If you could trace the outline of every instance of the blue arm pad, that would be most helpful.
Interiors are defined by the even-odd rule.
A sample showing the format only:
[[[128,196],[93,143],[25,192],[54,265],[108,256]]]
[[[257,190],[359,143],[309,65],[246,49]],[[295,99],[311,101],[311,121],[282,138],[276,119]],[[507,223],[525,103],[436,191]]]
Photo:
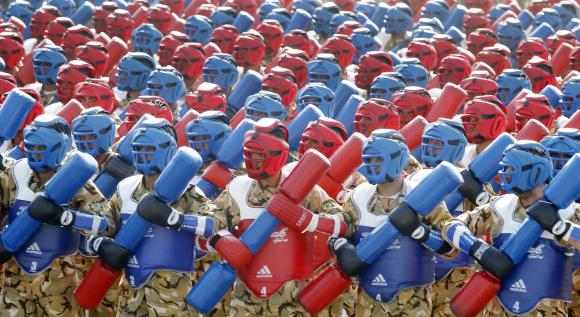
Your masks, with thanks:
[[[460,191],[458,190],[457,190],[452,193],[445,199],[445,203],[449,211],[450,210],[456,210],[457,206],[464,200],[464,198]]]
[[[431,230],[428,236],[427,240],[422,243],[423,245],[424,246],[432,251],[436,252],[444,247],[446,244],[445,240],[443,238],[440,233],[434,230]]]
[[[520,22],[523,30],[526,30],[531,26],[535,19],[535,16],[529,10],[525,9],[523,10],[522,10],[518,16]]]
[[[205,195],[207,197],[211,199],[214,199],[219,193],[219,188],[211,183],[202,178],[201,177],[196,185]]]
[[[450,26],[448,30],[447,30],[445,34],[450,35],[456,42],[457,43],[462,43],[465,39],[465,35],[461,30],[454,26]]]
[[[10,150],[7,156],[13,159],[18,160],[26,157],[26,155],[22,150],[20,146],[17,146]]]
[[[571,240],[575,241],[580,242],[580,228],[578,225],[572,224],[571,232],[570,233],[569,240]]]
[[[251,95],[258,93],[261,89],[262,82],[263,78],[261,74],[251,70],[248,70],[243,76],[227,98],[227,108],[234,113],[237,113],[244,105],[247,98]]]
[[[555,33],[555,31],[551,25],[546,22],[544,22],[538,26],[529,36],[530,37],[536,37],[540,38],[545,41],[546,41],[547,38]]]
[[[213,218],[205,216],[199,216],[187,214],[184,217],[184,221],[182,225],[181,229],[199,236],[202,236],[208,238],[213,234],[214,228],[214,222]]]
[[[255,21],[253,17],[248,13],[244,11],[241,11],[232,23],[233,26],[237,29],[240,34],[249,30],[252,25],[253,25]]]
[[[74,195],[90,178],[97,169],[97,163],[91,156],[85,153],[77,152],[70,157],[70,159],[49,181],[46,185],[44,195],[56,203],[60,205],[67,203]],[[30,216],[27,208],[21,213],[20,213],[2,234],[2,240],[6,248],[13,253],[19,250],[36,232],[40,228],[41,223]]]
[[[558,88],[552,85],[548,85],[541,90],[540,94],[546,96],[550,105],[553,109],[557,109],[559,105],[560,99],[561,99],[563,94],[562,93]]]
[[[306,11],[302,9],[297,9],[293,14],[286,28],[285,32],[286,34],[291,31],[294,30],[298,29],[303,30],[307,29],[312,20],[312,16]]]
[[[129,218],[126,224],[121,227],[115,238],[115,242],[127,250],[133,253],[145,235],[148,230],[152,227],[152,224],[141,217],[135,211]]]
[[[478,179],[481,183],[488,183],[496,176],[500,168],[499,164],[503,156],[504,150],[511,144],[515,143],[515,139],[507,133],[504,133],[499,136],[481,153],[469,164],[469,169],[477,180]]]
[[[103,195],[105,198],[110,199],[114,193],[119,182],[119,180],[112,176],[108,173],[104,172],[102,172],[95,178],[94,182],[96,186]]]
[[[354,120],[356,111],[360,103],[362,103],[365,99],[358,95],[351,95],[347,101],[336,116],[335,119],[340,122],[344,125],[347,131],[348,136],[352,135],[354,131]]]
[[[281,221],[276,217],[271,214],[267,211],[262,212],[258,218],[254,220],[250,226],[242,235],[240,239],[248,248],[253,254],[257,254],[260,251],[264,244],[279,225],[280,225]]]
[[[368,234],[356,247],[356,253],[359,258],[367,264],[371,264],[382,255],[385,251],[400,235],[399,231],[393,226],[391,222],[387,220]]]
[[[535,220],[528,218],[518,230],[516,234],[512,235],[509,240],[502,245],[500,249],[505,252],[511,259],[515,266],[525,257],[529,248],[533,246],[544,230]]]
[[[24,92],[19,90],[13,89],[8,95],[0,109],[0,140],[2,141],[13,139],[17,134],[21,126],[27,117],[35,102],[33,98]]]
[[[372,22],[380,29],[382,29],[384,25],[384,20],[386,15],[389,8],[385,5],[377,5],[377,6],[371,18]]]
[[[221,147],[216,156],[216,160],[222,163],[231,169],[238,169],[241,165],[243,161],[243,145],[244,137],[245,133],[253,128],[255,124],[254,120],[247,119],[243,119],[240,123],[236,128],[224,142]]]
[[[203,163],[201,156],[194,150],[188,147],[181,147],[171,160],[155,183],[155,195],[163,201],[167,203],[172,203],[181,197],[199,170]]]
[[[351,96],[356,95],[360,95],[361,93],[360,89],[351,82],[346,80],[342,80],[338,86],[335,92],[335,100],[333,113],[330,115],[334,118],[336,118],[345,104],[347,103]]]
[[[227,263],[214,262],[210,266],[206,273],[201,278],[198,283],[194,285],[187,298],[189,305],[197,311],[203,314],[208,314],[225,295],[228,290],[232,287],[236,279],[236,271]]]
[[[71,19],[76,24],[85,24],[89,22],[92,18],[95,7],[91,2],[87,1],[85,1],[76,11],[72,16]]]
[[[451,14],[450,14],[445,22],[445,29],[449,29],[452,25],[453,26],[460,29],[463,28],[463,18],[466,13],[467,13],[467,9],[465,6],[461,5],[457,5],[455,9],[451,11]]]
[[[474,243],[479,240],[478,238],[471,233],[467,227],[461,221],[456,221],[448,227],[447,235],[453,246],[457,248],[468,255]]]
[[[320,109],[312,105],[307,105],[288,125],[288,143],[291,150],[298,150],[300,143],[301,138],[304,131],[310,122],[315,121],[324,116],[324,115]]]
[[[79,230],[83,231],[87,231],[95,233],[103,232],[107,227],[107,222],[105,218],[96,215],[92,215],[76,211],[75,214],[75,218],[72,227]]]

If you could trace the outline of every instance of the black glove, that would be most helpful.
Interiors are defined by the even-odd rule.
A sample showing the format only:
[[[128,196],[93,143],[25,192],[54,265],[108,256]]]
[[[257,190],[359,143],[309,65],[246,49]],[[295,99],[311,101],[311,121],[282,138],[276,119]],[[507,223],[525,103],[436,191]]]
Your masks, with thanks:
[[[570,223],[565,221],[560,218],[558,209],[553,204],[548,201],[544,200],[537,200],[527,211],[528,216],[534,220],[547,231],[555,235],[559,240],[567,233],[571,226]]]
[[[331,250],[335,255],[337,259],[337,263],[343,273],[344,273],[348,276],[353,277],[361,273],[364,268],[368,265],[358,257],[356,253],[356,247],[350,243],[344,238],[338,238],[336,239],[329,239],[329,246]]]
[[[485,270],[501,280],[508,276],[511,272],[514,266],[512,260],[502,251],[486,243],[485,241],[478,239],[472,246],[469,253]]]
[[[28,211],[31,217],[43,223],[56,226],[71,226],[74,221],[75,214],[72,210],[66,209],[47,198],[41,195],[36,197],[28,207]]]
[[[2,264],[8,262],[12,256],[12,255],[5,247],[1,239],[0,240],[0,264]]]
[[[158,198],[153,193],[149,193],[142,197],[137,207],[137,212],[139,216],[148,221],[159,226],[169,228],[175,230],[180,230],[184,220],[184,215],[176,211]]]
[[[468,199],[469,201],[478,206],[488,203],[490,199],[490,195],[486,192],[484,187],[473,175],[467,168],[461,172],[464,181],[458,189],[462,194],[464,198]]]
[[[393,225],[401,234],[412,238],[420,242],[424,242],[420,240],[428,238],[428,231],[426,232],[420,228],[426,229],[424,228],[430,229],[425,225],[424,225],[419,217],[406,203],[402,203],[402,204],[396,207],[388,217],[388,219]]]
[[[112,268],[118,270],[124,268],[132,256],[133,254],[121,246],[117,244],[114,240],[110,238],[105,237],[94,247],[97,249],[97,253],[102,260],[106,264]]]

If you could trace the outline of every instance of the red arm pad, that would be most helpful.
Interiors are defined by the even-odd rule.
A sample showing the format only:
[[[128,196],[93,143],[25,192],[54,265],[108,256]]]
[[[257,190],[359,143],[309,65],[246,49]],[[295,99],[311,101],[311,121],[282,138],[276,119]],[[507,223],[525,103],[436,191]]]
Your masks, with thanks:
[[[222,164],[217,161],[214,161],[208,166],[202,175],[202,178],[214,185],[218,187],[222,190],[224,190],[232,177],[232,172],[226,166]]]
[[[530,93],[531,93],[531,90],[526,89],[522,89],[507,106],[506,108],[507,112],[506,115],[508,123],[507,130],[508,131],[515,131],[516,125],[515,127],[516,122],[515,117],[515,102],[524,98]]]
[[[107,265],[99,258],[91,267],[83,280],[75,291],[74,295],[76,300],[82,308],[91,310],[97,307],[108,291],[121,275],[123,271],[121,270],[114,270]]]
[[[422,139],[422,135],[424,128],[430,123],[426,119],[421,116],[417,116],[409,122],[402,128],[399,130],[404,137],[407,143],[409,150],[412,151],[416,149],[421,145]]]
[[[232,129],[233,130],[237,127],[242,120],[245,119],[245,109],[243,106],[232,118],[230,122]]]
[[[540,122],[534,119],[530,119],[518,133],[515,137],[518,140],[530,140],[540,142],[545,136],[549,135],[549,130]]]
[[[334,263],[326,269],[320,274],[313,279],[299,295],[299,300],[303,307],[311,314],[316,314],[326,307],[328,303],[342,294],[350,285],[352,281],[350,277],[341,272],[336,263]]]
[[[108,74],[113,68],[121,59],[122,57],[126,55],[128,51],[128,47],[126,43],[121,39],[117,37],[113,37],[109,42],[105,44],[109,54],[104,71],[104,74]]]
[[[318,181],[318,185],[326,191],[328,195],[337,200],[337,196],[343,188],[342,184],[359,168],[362,163],[362,148],[365,138],[362,134],[355,132],[330,158],[331,167],[323,177]]]
[[[440,118],[447,118],[451,119],[456,115],[459,109],[463,103],[467,98],[467,93],[460,87],[452,83],[448,82],[443,88],[440,95],[434,103],[433,107],[427,115],[425,119],[430,122],[433,122]]]
[[[15,76],[18,81],[21,85],[25,85],[30,84],[35,82],[36,80],[34,76],[33,65],[33,52],[31,52],[22,59],[22,63],[21,66],[16,73]]]
[[[510,17],[513,18],[518,19],[518,17],[514,12],[510,11],[507,11],[503,14],[495,21],[494,22],[491,27],[494,31],[496,30],[498,25],[503,21]]]
[[[61,117],[66,120],[69,124],[70,125],[72,125],[72,121],[84,110],[85,110],[84,106],[78,101],[75,99],[71,99],[68,103],[61,108],[56,115]]]
[[[175,126],[178,142],[178,147],[184,146],[188,146],[188,142],[186,133],[185,129],[186,129],[187,124],[196,119],[199,117],[199,113],[196,111],[192,109],[191,109],[187,111],[187,112]]]
[[[311,190],[318,182],[320,178],[319,176],[325,173],[328,169],[330,165],[330,161],[319,152],[311,149],[304,153],[294,169],[291,177],[285,178],[280,185],[279,191],[288,197],[293,203],[299,203],[303,201]]]
[[[230,265],[236,269],[242,269],[249,263],[253,256],[253,255],[243,242],[226,230],[220,230],[210,239],[209,243]]]
[[[561,76],[565,71],[568,67],[570,62],[570,55],[574,49],[574,47],[567,43],[562,43],[558,49],[554,53],[551,60],[552,64],[553,71],[555,76]]]
[[[496,295],[500,288],[500,281],[483,270],[478,270],[471,278],[461,289],[451,301],[451,309],[458,317],[475,317],[484,309],[492,298]]]
[[[564,128],[569,128],[580,129],[580,110],[577,110],[569,119],[563,127]]]
[[[103,32],[101,32],[95,37],[95,41],[101,42],[106,47],[111,40],[111,39],[107,33]]]
[[[148,17],[148,8],[147,8],[140,6],[139,9],[132,14],[132,18],[134,22],[134,24],[132,25],[138,26],[146,22]]]

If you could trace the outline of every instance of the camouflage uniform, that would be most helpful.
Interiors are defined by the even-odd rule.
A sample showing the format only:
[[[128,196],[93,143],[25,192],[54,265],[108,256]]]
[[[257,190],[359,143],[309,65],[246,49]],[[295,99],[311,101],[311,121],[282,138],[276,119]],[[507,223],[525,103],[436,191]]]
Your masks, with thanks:
[[[491,203],[477,207],[473,211],[467,212],[455,218],[463,222],[474,235],[480,237],[489,234],[492,239],[498,235],[502,225],[500,217],[493,211],[492,202],[500,196],[492,198]],[[527,314],[521,315],[513,315],[504,310],[497,299],[494,299],[491,304],[487,306],[483,312],[483,316],[503,317],[508,316],[516,316],[535,317],[540,316],[544,317],[551,316],[568,316],[568,310],[569,304],[568,302],[552,300],[541,300],[535,310]],[[521,222],[527,218],[526,212],[519,199],[514,214],[515,220]],[[580,208],[576,205],[576,213],[569,220],[575,223],[580,223]],[[447,238],[446,225],[443,234]]]
[[[234,285],[233,298],[230,304],[230,316],[241,317],[248,316],[310,316],[299,303],[297,299],[301,289],[306,285],[305,281],[288,281],[274,294],[266,300],[256,297],[246,288],[239,278]],[[220,229],[227,229],[231,232],[237,232],[237,226],[240,222],[240,209],[234,202],[227,189],[214,201],[217,207],[214,217]],[[347,225],[351,223],[350,215],[344,214],[340,206],[322,190],[316,186],[309,194],[301,205],[314,213],[336,214],[341,213]],[[257,207],[264,206],[277,190],[278,186],[262,188],[257,181],[253,180],[247,198],[248,205]],[[342,316],[342,305],[332,305],[331,309],[320,314],[323,316]]]
[[[53,262],[51,267],[42,273],[34,276],[25,275],[13,259],[4,265],[4,279],[0,293],[0,316],[4,317],[27,316],[80,316],[83,312],[73,298],[73,293],[78,283],[77,276],[77,267],[74,256],[65,256],[57,259]],[[110,212],[107,202],[92,182],[88,181],[76,194],[71,201],[71,207],[85,213],[98,215],[106,217]],[[8,206],[14,202],[17,188],[13,177],[12,167],[9,167],[0,177],[0,194],[2,201],[1,218],[5,217],[8,210]],[[40,184],[37,174],[33,171],[30,183],[30,189],[35,192],[43,191],[44,185]]]
[[[125,278],[122,278],[119,287],[119,297],[117,307],[117,316],[197,316],[194,312],[189,310],[186,300],[187,295],[192,286],[192,278],[190,273],[173,272],[160,270],[154,273],[149,281],[141,289],[133,289]],[[171,206],[177,210],[189,214],[197,214],[207,216],[212,216],[213,205],[197,187],[192,186]],[[120,199],[116,192],[111,199],[111,208],[114,215],[116,224],[121,224]],[[142,180],[131,196],[136,202],[150,190],[146,189]]]
[[[356,317],[395,316],[411,316],[426,317],[431,316],[432,306],[431,297],[431,286],[421,286],[419,287],[405,289],[399,292],[390,302],[386,303],[378,301],[371,297],[363,290],[359,290],[357,298]],[[402,192],[395,198],[384,197],[375,192],[369,201],[368,210],[376,215],[387,214],[400,204],[405,200],[405,196]],[[452,217],[447,210],[444,204],[439,204],[423,221],[431,225],[436,230],[440,230],[441,226]],[[352,199],[352,195],[350,193],[345,202],[344,207],[345,211],[352,214],[355,220],[354,224],[359,224],[359,212]]]

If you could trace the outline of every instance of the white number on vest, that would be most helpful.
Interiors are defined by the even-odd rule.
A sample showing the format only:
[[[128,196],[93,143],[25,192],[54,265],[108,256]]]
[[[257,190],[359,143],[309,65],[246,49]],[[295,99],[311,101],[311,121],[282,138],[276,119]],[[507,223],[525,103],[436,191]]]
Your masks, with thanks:
[[[519,301],[516,301],[513,306],[512,308],[514,312],[519,312],[520,306],[520,305]]]
[[[264,285],[264,287],[262,287],[260,292],[262,296],[267,296],[267,289]]]
[[[31,263],[30,270],[32,272],[36,272],[37,268],[37,263],[38,262],[34,261]]]
[[[381,294],[377,294],[375,299],[378,301],[382,301],[381,296]]]

